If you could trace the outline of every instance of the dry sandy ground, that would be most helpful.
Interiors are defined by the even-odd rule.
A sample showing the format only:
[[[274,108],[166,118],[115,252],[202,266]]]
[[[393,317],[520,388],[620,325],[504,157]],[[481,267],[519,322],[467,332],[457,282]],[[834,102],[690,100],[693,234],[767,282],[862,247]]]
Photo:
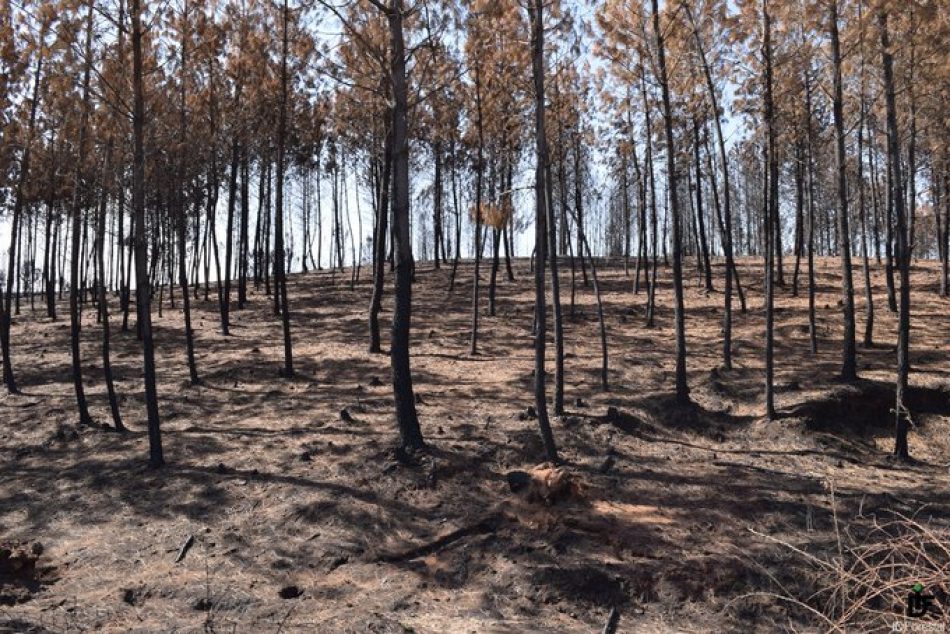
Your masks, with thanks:
[[[472,268],[463,264],[455,293],[447,293],[448,273],[420,264],[414,296],[413,366],[421,421],[432,451],[415,468],[394,463],[388,357],[366,353],[367,270],[354,292],[344,276],[323,272],[294,277],[290,286],[297,379],[278,378],[282,355],[280,325],[262,292],[233,317],[232,337],[219,336],[215,303],[197,301],[195,322],[201,387],[187,388],[181,317],[166,304],[156,323],[165,468],[148,470],[139,349],[133,333],[114,332],[114,363],[128,435],[97,428],[77,428],[68,357],[68,318],[53,323],[27,306],[13,327],[14,355],[23,395],[0,397],[0,538],[40,552],[32,579],[5,571],[0,631],[417,632],[590,632],[601,629],[612,606],[621,609],[620,631],[769,631],[821,625],[777,600],[734,599],[750,592],[808,589],[808,568],[788,550],[750,531],[785,539],[815,554],[833,548],[833,509],[843,523],[890,509],[911,513],[926,503],[928,521],[945,526],[950,514],[950,402],[945,391],[950,383],[950,301],[936,297],[936,266],[915,265],[912,356],[918,428],[910,439],[916,464],[895,466],[885,458],[891,446],[890,388],[894,378],[895,317],[887,311],[881,270],[875,271],[878,347],[859,350],[860,385],[838,384],[840,321],[837,261],[819,263],[819,354],[809,354],[805,298],[779,288],[777,299],[777,422],[763,422],[761,264],[743,262],[750,312],[735,315],[735,371],[719,372],[722,265],[712,294],[702,292],[692,260],[687,267],[689,377],[694,407],[673,406],[672,291],[668,270],[661,271],[656,328],[644,327],[645,293],[636,296],[620,262],[601,269],[610,351],[610,392],[600,391],[598,326],[593,293],[579,284],[572,317],[569,271],[562,278],[566,332],[566,415],[552,424],[568,470],[578,484],[570,499],[547,505],[510,491],[505,474],[544,461],[535,421],[518,416],[532,403],[532,293],[527,261],[519,261],[514,284],[500,276],[497,317],[483,316],[478,356],[468,355]],[[83,349],[87,390],[97,422],[109,422],[94,313],[87,307]],[[857,268],[858,333],[863,332],[863,297]],[[179,564],[175,558],[189,534],[195,542]]]

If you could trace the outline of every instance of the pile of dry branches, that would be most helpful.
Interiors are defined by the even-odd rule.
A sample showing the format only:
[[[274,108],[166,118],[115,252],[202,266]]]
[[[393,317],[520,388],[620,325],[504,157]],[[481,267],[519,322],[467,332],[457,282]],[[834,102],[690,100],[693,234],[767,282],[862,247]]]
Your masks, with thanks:
[[[910,515],[891,510],[884,512],[885,517],[859,514],[846,525],[839,521],[832,491],[835,543],[822,554],[812,554],[789,542],[752,530],[755,535],[786,547],[815,571],[813,590],[810,594],[792,591],[769,574],[778,587],[778,592],[757,592],[744,595],[731,603],[746,598],[770,598],[798,606],[828,632],[863,631],[950,632],[950,526],[927,515],[925,507]],[[909,601],[915,604],[914,614],[907,615]],[[922,595],[916,602],[910,595]]]

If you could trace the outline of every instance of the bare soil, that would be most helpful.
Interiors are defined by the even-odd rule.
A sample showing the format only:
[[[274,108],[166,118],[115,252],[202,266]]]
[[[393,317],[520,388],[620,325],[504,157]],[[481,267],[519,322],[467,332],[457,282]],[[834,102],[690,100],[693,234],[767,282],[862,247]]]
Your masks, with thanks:
[[[819,261],[818,354],[809,353],[804,274],[799,298],[790,296],[791,262],[786,262],[787,287],[776,291],[777,421],[764,422],[761,263],[741,263],[750,312],[735,311],[735,370],[721,370],[722,267],[717,265],[716,292],[703,293],[693,261],[686,268],[688,366],[693,405],[674,405],[672,285],[667,268],[660,272],[656,328],[644,327],[645,292],[636,296],[620,262],[600,266],[610,350],[610,392],[601,392],[599,332],[593,292],[579,280],[572,309],[569,267],[562,278],[566,344],[566,415],[552,422],[565,464],[560,470],[537,466],[544,462],[536,421],[523,414],[532,403],[532,289],[527,260],[516,262],[514,283],[499,274],[498,316],[488,316],[486,294],[477,355],[468,354],[472,265],[462,264],[455,292],[448,294],[448,271],[420,263],[414,288],[413,367],[420,419],[431,450],[412,467],[393,460],[395,438],[388,356],[367,354],[368,270],[352,291],[348,274],[320,272],[294,276],[290,282],[296,379],[281,379],[281,327],[264,292],[252,292],[248,308],[233,311],[232,337],[219,335],[216,298],[194,303],[201,387],[188,388],[181,314],[166,303],[155,321],[166,468],[148,470],[140,347],[113,315],[113,360],[128,434],[111,432],[94,310],[85,306],[83,355],[87,391],[98,426],[77,428],[68,352],[68,319],[51,322],[25,302],[13,328],[14,358],[23,395],[0,395],[0,539],[9,553],[0,566],[0,632],[124,631],[294,632],[599,632],[613,606],[621,610],[620,632],[770,631],[821,626],[787,602],[742,596],[757,591],[810,593],[811,571],[789,549],[755,534],[771,535],[811,553],[832,552],[835,523],[895,510],[912,514],[925,505],[930,521],[947,524],[950,513],[950,301],[936,296],[937,266],[919,262],[913,267],[912,406],[911,465],[891,462],[896,318],[887,309],[883,273],[875,266],[876,346],[859,348],[859,383],[839,383],[841,317],[838,261]],[[859,341],[864,325],[860,269],[855,269]],[[14,553],[31,561],[7,570]]]

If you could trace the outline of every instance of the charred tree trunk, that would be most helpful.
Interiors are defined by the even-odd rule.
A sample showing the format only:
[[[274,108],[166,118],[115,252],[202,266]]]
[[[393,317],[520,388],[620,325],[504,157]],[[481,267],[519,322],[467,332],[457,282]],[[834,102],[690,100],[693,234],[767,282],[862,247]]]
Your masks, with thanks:
[[[704,274],[704,284],[706,292],[714,292],[710,260],[709,247],[707,240],[702,201],[702,172],[700,156],[700,141],[699,126],[697,121],[694,117],[693,122],[696,183],[696,214]]]
[[[833,73],[833,115],[835,128],[837,185],[839,255],[841,260],[842,274],[842,301],[844,325],[841,379],[848,381],[857,380],[854,290],[852,272],[850,231],[848,213],[844,119],[843,112],[843,93],[841,69],[841,55],[838,28],[838,0],[830,0],[829,27],[831,42]]]
[[[78,153],[74,174],[71,213],[73,237],[72,242],[70,276],[70,336],[73,381],[77,402],[80,425],[91,425],[93,421],[90,415],[83,385],[80,344],[81,329],[79,268],[81,255],[80,234],[82,227],[82,206],[87,193],[82,170],[86,159],[88,136],[88,124],[90,112],[90,82],[92,59],[92,39],[94,8],[93,0],[89,0],[85,40],[85,57],[82,90],[82,102],[79,128]]]
[[[151,297],[147,257],[147,246],[145,226],[145,171],[144,128],[145,124],[143,84],[143,62],[140,0],[130,0],[130,10],[132,26],[133,72],[133,115],[132,119],[133,135],[133,210],[135,218],[135,238],[134,253],[136,269],[136,295],[137,313],[143,348],[145,393],[148,418],[148,430],[150,453],[150,464],[154,469],[164,464],[160,430],[155,370],[154,349],[150,309]]]
[[[771,46],[771,20],[768,8],[768,0],[763,0],[762,7],[763,33],[763,50],[765,66],[764,81],[764,117],[767,130],[767,145],[766,149],[768,177],[768,189],[764,213],[765,217],[765,246],[766,256],[765,293],[766,297],[765,386],[766,417],[770,422],[775,417],[774,394],[774,291],[773,282],[774,254],[777,249],[773,224],[778,214],[778,162],[776,144],[776,134],[774,118],[772,53]]]
[[[101,345],[103,368],[111,414],[116,431],[122,432],[126,431],[121,417],[114,382],[110,353],[111,337],[108,307],[108,289],[105,280],[105,235],[107,203],[108,197],[103,186],[97,226],[97,261],[99,286],[97,290],[98,302],[98,314],[102,329],[102,340]],[[103,184],[111,170],[112,142],[110,138],[103,174]]]
[[[575,213],[578,234],[577,237],[577,250],[580,260],[583,283],[585,287],[588,285],[588,280],[583,248],[583,240],[582,236],[584,229],[583,197],[582,184],[583,180],[582,176],[581,157],[580,136],[579,132],[575,131],[573,137],[574,179]]]
[[[382,162],[382,177],[378,193],[376,225],[373,247],[373,287],[369,315],[370,344],[369,353],[382,353],[379,323],[379,315],[382,305],[382,298],[384,290],[386,247],[386,238],[389,232],[387,224],[389,212],[390,186],[392,171],[393,147],[393,119],[391,111],[387,121]]]
[[[658,78],[661,88],[664,119],[669,206],[672,226],[672,252],[675,301],[674,307],[676,340],[676,401],[682,405],[689,401],[689,389],[687,383],[684,297],[682,275],[682,247],[681,226],[673,128],[673,117],[666,65],[664,36],[660,24],[658,0],[652,0],[653,27],[657,50],[659,74]]]
[[[544,51],[543,0],[530,0],[528,5],[531,33],[532,65],[535,103],[535,125],[536,159],[534,192],[536,209],[535,224],[535,247],[537,263],[535,267],[535,327],[534,401],[541,435],[549,461],[555,462],[559,460],[556,446],[548,417],[545,382],[546,314],[545,289],[545,241],[547,237],[547,187],[545,183],[548,155],[545,130]]]
[[[408,113],[408,92],[405,47],[403,29],[403,0],[391,0],[387,15],[391,41],[391,76],[393,107],[393,192],[394,248],[393,252],[395,272],[394,308],[391,343],[391,361],[396,421],[400,436],[400,454],[411,454],[425,446],[415,406],[410,359],[410,338],[412,303],[412,273],[413,261],[410,228]]]
[[[799,279],[801,260],[804,248],[804,163],[802,143],[798,142],[795,149],[795,185],[796,195],[795,202],[796,206],[795,235],[795,260],[792,283],[792,296],[797,298],[799,290]]]
[[[275,296],[279,295],[284,347],[284,365],[281,373],[283,377],[289,379],[294,376],[290,318],[290,311],[286,281],[283,220],[284,202],[285,153],[287,118],[288,84],[288,74],[287,63],[289,52],[288,29],[288,1],[284,0],[282,10],[282,48],[280,74],[281,86],[277,140],[276,176],[275,242]]]
[[[478,138],[477,144],[476,167],[475,202],[473,222],[474,240],[475,248],[472,299],[472,308],[470,346],[470,355],[477,354],[478,327],[479,319],[479,305],[481,245],[481,226],[483,219],[482,198],[484,163],[484,141],[481,94],[481,80],[480,65],[476,63],[474,76],[477,118],[476,122]]]
[[[814,261],[815,249],[815,208],[814,147],[814,137],[812,123],[811,91],[810,74],[806,69],[805,83],[806,95],[806,110],[805,108],[807,143],[806,168],[808,195],[807,221],[808,225],[807,247],[808,301],[809,334],[811,354],[817,354],[817,335],[815,301],[816,286],[815,281],[815,265]]]
[[[644,188],[649,184],[651,238],[652,252],[652,273],[645,271],[645,275],[649,275],[646,317],[646,326],[650,328],[654,327],[655,321],[655,295],[657,279],[658,261],[658,219],[655,180],[652,155],[652,123],[650,115],[651,109],[647,97],[646,82],[642,60],[640,60],[641,91],[645,118],[645,165]]]
[[[243,309],[247,301],[248,255],[249,231],[249,164],[250,160],[247,145],[242,147],[241,170],[241,200],[238,257],[237,267],[238,271],[238,310]],[[304,264],[303,270],[306,271],[306,265]]]
[[[908,434],[911,418],[905,401],[909,374],[910,292],[909,265],[910,255],[902,187],[900,151],[895,100],[895,89],[893,75],[893,57],[890,46],[886,12],[880,12],[879,18],[886,110],[888,153],[891,176],[892,196],[896,219],[896,256],[900,274],[900,295],[898,327],[896,394],[896,420],[894,458],[905,461],[909,459]]]
[[[225,261],[223,287],[223,292],[220,296],[221,329],[224,336],[230,335],[229,328],[230,299],[232,270],[233,244],[233,229],[237,192],[237,180],[240,154],[238,141],[236,137],[232,142],[229,184],[229,193],[227,215],[227,223],[225,237]],[[240,84],[237,91],[240,93]]]

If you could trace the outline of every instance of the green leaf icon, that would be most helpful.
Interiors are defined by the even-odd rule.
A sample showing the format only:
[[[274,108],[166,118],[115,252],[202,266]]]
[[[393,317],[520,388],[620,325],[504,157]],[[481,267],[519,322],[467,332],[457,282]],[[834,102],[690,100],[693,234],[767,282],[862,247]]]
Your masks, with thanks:
[[[912,588],[914,592],[919,594],[923,591],[924,587],[920,582],[918,582],[914,584],[913,588]]]

